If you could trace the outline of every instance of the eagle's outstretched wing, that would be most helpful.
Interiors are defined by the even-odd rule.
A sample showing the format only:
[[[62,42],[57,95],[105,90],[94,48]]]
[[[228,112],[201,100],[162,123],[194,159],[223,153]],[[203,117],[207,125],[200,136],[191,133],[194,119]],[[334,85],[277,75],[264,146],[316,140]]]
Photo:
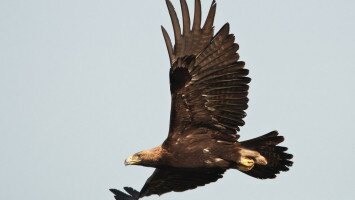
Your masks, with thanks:
[[[172,191],[179,192],[197,188],[195,187],[203,186],[209,183],[217,181],[220,178],[222,178],[225,171],[224,169],[210,168],[199,169],[189,170],[170,168],[165,169],[156,169],[153,174],[149,177],[140,192],[128,187],[123,188],[128,194],[116,189],[110,189],[110,191],[114,193],[117,200],[137,200],[143,197],[152,195],[156,194],[161,195]]]
[[[188,128],[201,126],[217,130],[223,133],[235,134],[244,123],[243,119],[246,115],[244,111],[248,106],[248,84],[251,79],[247,76],[249,71],[244,68],[245,63],[239,60],[239,56],[237,52],[239,46],[235,43],[235,39],[234,35],[229,33],[229,23],[225,24],[216,35],[213,36],[213,25],[217,2],[213,1],[204,25],[201,29],[201,4],[200,0],[195,0],[195,7],[194,22],[190,30],[190,18],[187,4],[185,0],[180,0],[182,9],[183,19],[183,30],[181,34],[180,24],[173,6],[170,0],[166,0],[174,31],[175,39],[175,45],[173,46],[165,29],[162,27],[163,34],[167,47],[171,63],[170,76],[170,86],[172,97],[171,115],[169,137],[176,135],[185,129]]]

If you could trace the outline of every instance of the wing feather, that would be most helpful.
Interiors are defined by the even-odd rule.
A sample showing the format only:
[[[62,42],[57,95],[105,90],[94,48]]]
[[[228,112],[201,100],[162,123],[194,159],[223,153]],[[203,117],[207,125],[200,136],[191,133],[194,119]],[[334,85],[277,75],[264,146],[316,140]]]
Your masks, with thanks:
[[[173,56],[173,46],[169,35],[166,30],[162,25],[161,27],[163,35],[166,45],[169,57],[170,62],[172,62]]]
[[[195,0],[195,7],[194,16],[193,29],[192,27],[193,31],[194,32],[198,32],[200,30],[201,24],[201,1],[199,0]]]
[[[203,30],[207,30],[211,31],[213,29],[213,25],[216,11],[216,7],[217,5],[215,0],[213,0],[211,6],[211,7],[208,14],[207,18],[203,27]]]
[[[187,5],[186,0],[180,0],[182,10],[183,20],[183,35],[186,36],[190,34],[190,19],[189,10]]]
[[[227,22],[213,37],[214,25],[217,2],[213,1],[202,29],[201,26],[201,4],[200,0],[195,0],[195,9],[193,25],[190,31],[190,19],[189,10],[185,0],[180,0],[183,24],[183,32],[181,35],[181,30],[175,10],[170,0],[167,0],[168,11],[171,17],[174,30],[175,40],[174,49],[164,28],[163,33],[166,42],[171,63],[170,76],[170,82],[172,97],[172,106],[169,136],[190,127],[205,127],[218,130],[224,133],[230,134],[239,131],[239,127],[245,124],[243,119],[246,115],[245,110],[248,106],[248,94],[250,79],[244,62],[240,61],[238,52],[239,46],[235,41],[235,36],[230,33],[230,26]]]
[[[146,182],[141,191],[139,197],[141,198],[145,196],[155,195],[153,194],[161,195],[173,191],[178,192],[182,192],[187,190],[194,189],[200,186],[203,186],[209,183],[214,182],[223,177],[225,170],[221,169],[201,169],[191,170],[175,169],[156,169]]]
[[[166,2],[171,19],[173,26],[174,34],[175,38],[175,42],[178,43],[181,33],[181,30],[179,20],[176,13],[174,8],[170,0],[166,0]]]
[[[193,26],[192,30],[190,30],[190,18],[187,3],[186,5],[186,0],[179,0],[182,8],[183,20],[183,35],[181,35],[181,30],[178,18],[174,8],[170,0],[166,0],[166,2],[173,26],[175,39],[174,51],[173,56],[171,60],[171,65],[176,62],[178,58],[190,55],[196,55],[202,51],[209,43],[213,35],[213,26],[208,25],[211,23],[213,24],[215,10],[216,6],[214,2],[211,6],[211,10],[208,19],[205,24],[203,29],[200,28],[201,24],[201,4],[200,0],[195,0],[195,10]]]
[[[203,51],[201,53],[196,60],[196,64],[198,65],[202,61],[206,60],[212,53],[219,49],[219,48],[223,43],[228,35],[229,31],[230,28],[228,23],[226,23],[216,35],[211,42],[209,46]]]

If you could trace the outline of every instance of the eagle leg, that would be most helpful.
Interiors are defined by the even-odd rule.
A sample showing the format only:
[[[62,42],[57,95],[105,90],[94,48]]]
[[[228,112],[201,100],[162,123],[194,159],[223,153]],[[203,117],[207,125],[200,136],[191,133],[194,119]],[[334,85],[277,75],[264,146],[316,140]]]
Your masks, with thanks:
[[[267,163],[267,161],[264,156],[262,156],[259,152],[251,150],[246,149],[242,149],[239,151],[240,155],[240,159],[237,165],[237,168],[242,171],[249,171],[253,168],[255,164],[262,165],[266,165]]]
[[[244,171],[249,171],[253,168],[255,163],[253,159],[252,159],[242,156],[240,159],[240,160],[237,166],[239,170]]]

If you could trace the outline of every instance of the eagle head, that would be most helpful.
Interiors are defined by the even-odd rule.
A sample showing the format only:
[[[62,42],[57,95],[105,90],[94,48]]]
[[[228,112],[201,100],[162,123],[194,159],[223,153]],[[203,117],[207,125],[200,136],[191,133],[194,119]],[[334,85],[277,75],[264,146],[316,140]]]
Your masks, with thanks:
[[[162,157],[163,156],[162,153],[163,152],[161,146],[160,146],[153,148],[153,149],[141,151],[127,158],[124,163],[126,166],[129,165],[138,165],[155,167],[155,166],[159,165]]]
[[[140,153],[137,153],[127,158],[124,162],[124,163],[126,166],[129,165],[139,165],[142,161],[142,159],[140,155],[138,154]]]

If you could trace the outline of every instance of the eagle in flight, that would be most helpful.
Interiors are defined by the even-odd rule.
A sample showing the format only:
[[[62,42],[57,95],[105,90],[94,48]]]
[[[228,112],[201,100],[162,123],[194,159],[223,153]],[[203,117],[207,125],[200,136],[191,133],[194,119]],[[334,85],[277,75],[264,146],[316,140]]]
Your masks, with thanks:
[[[234,35],[229,33],[230,29],[228,22],[214,35],[214,25],[213,27],[217,2],[213,1],[203,27],[201,24],[201,0],[195,0],[194,20],[191,27],[190,17],[186,0],[180,0],[182,12],[182,30],[176,13],[170,0],[166,0],[167,7],[171,18],[174,32],[175,46],[163,26],[162,31],[170,60],[170,88],[172,101],[171,105],[170,126],[167,139],[159,146],[136,153],[125,160],[125,165],[138,165],[156,168],[153,174],[148,179],[140,192],[128,187],[124,188],[127,193],[115,189],[111,189],[117,200],[132,200],[156,194],[161,195],[172,191],[181,192],[216,181],[221,178],[225,171],[229,169],[236,169],[250,176],[260,179],[272,179],[282,171],[288,171],[293,162],[291,160],[293,156],[286,152],[287,148],[279,145],[285,139],[274,131],[256,138],[245,141],[239,141],[239,129],[246,123],[242,120],[246,115],[245,111],[248,106],[248,92],[250,79],[244,62],[239,60],[238,47]]]

